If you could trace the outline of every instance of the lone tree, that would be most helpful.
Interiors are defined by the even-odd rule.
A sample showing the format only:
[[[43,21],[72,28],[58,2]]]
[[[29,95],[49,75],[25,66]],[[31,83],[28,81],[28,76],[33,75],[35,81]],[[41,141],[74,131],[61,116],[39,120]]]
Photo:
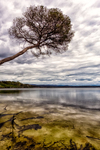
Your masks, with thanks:
[[[27,11],[23,13],[23,17],[16,18],[13,20],[13,24],[11,28],[9,30],[9,35],[15,39],[16,39],[21,42],[22,42],[26,45],[25,48],[16,54],[12,56],[0,60],[0,65],[6,62],[14,59],[19,56],[23,54],[30,49],[32,49],[32,52],[35,57],[38,57],[42,55],[51,55],[53,51],[57,53],[61,53],[67,50],[69,44],[74,34],[74,33],[71,28],[72,27],[70,18],[66,15],[63,14],[62,11],[57,8],[53,8],[49,9],[43,6],[39,6],[35,7],[36,6],[29,6],[31,7],[27,8]]]

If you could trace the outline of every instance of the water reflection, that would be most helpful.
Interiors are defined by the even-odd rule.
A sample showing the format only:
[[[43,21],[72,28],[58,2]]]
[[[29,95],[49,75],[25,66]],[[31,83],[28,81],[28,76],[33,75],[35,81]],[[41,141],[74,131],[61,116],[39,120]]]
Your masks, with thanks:
[[[18,89],[0,90],[0,101],[14,101],[18,102],[19,101],[23,103],[32,103],[40,105],[49,104],[59,104],[65,106],[69,105],[70,106],[77,106],[87,108],[100,109],[100,89],[98,88],[80,88],[82,89],[76,88],[34,88],[32,89]]]

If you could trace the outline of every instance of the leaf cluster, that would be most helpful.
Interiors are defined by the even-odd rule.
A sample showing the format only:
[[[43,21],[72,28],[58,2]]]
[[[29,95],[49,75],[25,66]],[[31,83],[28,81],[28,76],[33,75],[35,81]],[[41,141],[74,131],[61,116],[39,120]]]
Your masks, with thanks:
[[[72,28],[71,22],[70,18],[66,15],[64,15],[60,9],[56,8],[51,8],[49,9],[43,6],[39,6],[35,7],[36,6],[29,6],[31,7],[27,8],[26,12],[23,13],[23,17],[18,18],[14,19],[12,27],[9,30],[9,32],[10,36],[29,45],[36,45],[37,51],[32,53],[36,56],[38,56],[47,54],[49,55],[54,51],[57,53],[62,53],[62,52],[67,50],[68,45],[70,42],[74,34],[74,33],[71,28]]]

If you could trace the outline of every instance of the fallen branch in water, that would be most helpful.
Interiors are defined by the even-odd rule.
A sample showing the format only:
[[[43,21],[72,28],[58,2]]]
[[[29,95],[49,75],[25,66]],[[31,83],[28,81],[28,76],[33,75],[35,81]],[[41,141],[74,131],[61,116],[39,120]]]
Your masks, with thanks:
[[[99,140],[100,140],[100,138],[90,137],[92,136],[85,136],[88,138]]]

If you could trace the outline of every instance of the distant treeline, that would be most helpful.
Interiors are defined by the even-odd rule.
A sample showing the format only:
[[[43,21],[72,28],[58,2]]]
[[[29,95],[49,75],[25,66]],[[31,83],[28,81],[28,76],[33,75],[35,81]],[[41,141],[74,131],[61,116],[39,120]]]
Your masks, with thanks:
[[[46,85],[42,85],[30,84],[26,84],[20,83],[18,80],[17,82],[13,81],[0,81],[0,88],[36,88],[34,87],[39,88],[100,88],[100,84],[99,86],[95,85],[85,85],[79,86],[75,85],[77,86],[71,85],[72,86],[68,85],[48,85],[50,84]]]
[[[0,81],[0,88],[32,88],[36,86],[28,84],[23,84],[19,82],[11,81]]]

